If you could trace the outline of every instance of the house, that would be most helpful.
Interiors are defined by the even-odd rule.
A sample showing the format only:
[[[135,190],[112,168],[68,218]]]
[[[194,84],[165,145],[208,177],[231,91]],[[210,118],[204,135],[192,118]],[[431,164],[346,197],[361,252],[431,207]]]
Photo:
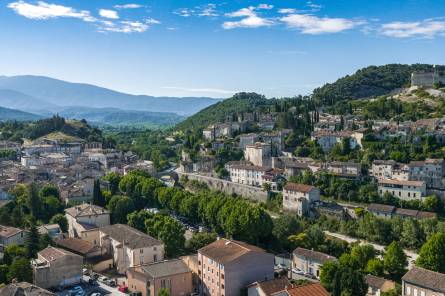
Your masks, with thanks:
[[[320,190],[314,186],[289,182],[284,186],[283,191],[283,209],[286,211],[296,212],[300,216],[304,216],[308,214],[310,207],[312,207],[315,202],[320,200]]]
[[[387,192],[400,199],[407,200],[413,200],[418,199],[422,200],[426,193],[426,189],[425,182],[421,181],[403,181],[391,179],[382,179],[378,181],[378,193],[382,196]]]
[[[258,134],[254,133],[251,133],[247,134],[243,134],[238,136],[239,140],[239,148],[244,150],[245,149],[247,145],[252,145],[256,143],[259,139],[259,138]]]
[[[0,244],[5,246],[5,247],[13,244],[18,245],[24,245],[26,238],[28,234],[28,231],[13,227],[0,225]]]
[[[244,152],[244,159],[247,161],[251,162],[253,165],[263,167],[270,167],[271,165],[271,156],[272,158],[271,144],[267,143],[256,142],[255,144],[251,145],[246,145]]]
[[[367,210],[376,216],[382,218],[391,218],[394,214],[396,207],[391,205],[387,205],[381,204],[372,203],[368,205]]]
[[[328,162],[324,165],[325,171],[336,176],[343,178],[352,179],[356,179],[360,178],[361,174],[361,166],[359,163],[347,162],[331,161],[333,162]]]
[[[43,288],[55,288],[68,286],[80,283],[82,277],[83,259],[82,257],[78,255],[65,250],[50,246],[37,253],[37,259],[33,259],[31,263],[33,271],[34,284]]]
[[[192,272],[184,262],[180,259],[170,260],[164,261],[128,268],[127,273],[128,287],[130,291],[137,291],[141,292],[143,296],[157,295],[161,289],[167,289],[170,296],[181,296],[190,295],[193,291],[192,276]]]
[[[62,231],[59,225],[57,224],[45,224],[38,227],[38,229],[39,233],[42,235],[48,234],[53,240],[61,238],[63,235]]]
[[[402,296],[445,296],[445,274],[440,273],[428,270],[423,268],[418,267],[414,267],[406,273],[402,278]]]
[[[127,225],[119,224],[114,224],[98,229],[99,245],[105,249],[107,253],[113,256],[114,265],[117,269],[118,273],[123,274],[131,267],[162,261],[164,258],[164,244],[160,241],[150,236]]]
[[[66,238],[64,239],[59,239],[55,241],[57,247],[59,247],[79,255],[83,257],[84,265],[88,265],[92,266],[92,270],[96,272],[101,272],[108,269],[111,269],[113,265],[113,257],[105,252],[105,249],[88,241],[77,238]]]
[[[291,286],[290,281],[285,277],[279,277],[281,278],[276,278],[262,281],[258,281],[253,283],[248,286],[247,291],[247,296],[269,296],[276,295],[276,293],[283,292],[286,288]]]
[[[384,293],[394,289],[396,288],[395,282],[378,277],[369,274],[365,276],[365,281],[368,286],[368,291],[367,296],[381,296],[383,292]]]
[[[293,260],[292,267],[303,272],[303,273],[312,275],[318,278],[320,277],[320,272],[321,268],[324,263],[337,260],[338,259],[327,254],[299,247],[293,251]]]
[[[374,160],[371,168],[369,174],[374,177],[378,179],[392,179],[393,177],[393,172],[397,164],[394,160]]]
[[[51,292],[34,285],[27,282],[13,282],[1,288],[0,289],[0,296],[51,296],[55,295],[55,294]]]
[[[358,143],[354,133],[350,131],[338,131],[321,130],[312,133],[311,139],[315,141],[320,145],[324,152],[328,152],[338,143],[342,143],[343,140],[347,140],[351,149],[355,149],[356,147],[360,147],[359,143]]]
[[[199,277],[201,281],[201,290],[203,295],[222,296],[238,295],[243,288],[256,281],[260,281],[274,278],[274,258],[273,254],[266,253],[264,250],[246,243],[227,239],[220,239],[198,250]]]
[[[310,283],[305,285],[299,286],[288,287],[285,292],[285,294],[280,294],[274,296],[326,296],[330,296],[330,293],[319,283]]]
[[[84,203],[70,208],[65,209],[65,216],[68,222],[68,233],[69,237],[77,237],[86,238],[84,233],[92,229],[93,229],[110,225],[110,212],[104,208],[94,205]]]
[[[128,174],[130,172],[136,170],[140,170],[149,173],[150,175],[154,175],[156,172],[156,170],[152,161],[145,160],[141,160],[133,164],[131,164],[124,166],[124,175]]]
[[[264,177],[268,171],[272,169],[269,167],[265,167],[250,165],[231,165],[228,170],[230,179],[232,182],[242,184],[253,186],[261,187],[263,185]]]
[[[318,212],[320,215],[324,215],[338,220],[343,220],[348,218],[347,210],[346,212],[344,208],[344,207],[336,203],[332,202],[327,202],[319,201],[315,203],[315,207]]]

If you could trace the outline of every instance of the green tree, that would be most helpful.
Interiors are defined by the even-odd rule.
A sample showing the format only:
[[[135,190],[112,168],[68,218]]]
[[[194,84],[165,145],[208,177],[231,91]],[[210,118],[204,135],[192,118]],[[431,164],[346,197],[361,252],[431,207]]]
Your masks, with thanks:
[[[168,289],[164,288],[163,288],[159,290],[157,296],[170,296],[170,293]]]
[[[180,223],[169,216],[159,215],[154,215],[152,219],[148,219],[145,221],[147,233],[163,241],[165,245],[165,252],[167,257],[173,258],[182,253],[184,248],[185,240],[184,234],[185,230]]]
[[[302,226],[296,216],[287,214],[286,215],[282,215],[277,218],[273,220],[273,228],[272,233],[276,239],[284,249],[289,250],[293,247],[289,240],[289,236],[294,235],[298,233],[302,230]]]
[[[416,265],[436,272],[445,273],[445,233],[437,233],[430,238],[422,247],[420,250],[418,259],[416,261]]]
[[[36,226],[35,223],[32,222],[30,229],[25,241],[25,246],[27,250],[27,256],[30,258],[35,258],[39,249],[40,235]]]
[[[35,183],[31,183],[28,187],[27,196],[27,205],[31,213],[36,219],[40,218],[40,216],[42,212],[42,203],[39,195],[37,186]]]
[[[128,225],[137,229],[141,231],[145,231],[146,230],[145,221],[148,219],[153,218],[153,214],[150,213],[144,210],[139,210],[141,211],[135,211],[129,214],[128,214],[127,218],[128,222]]]
[[[49,246],[53,245],[53,241],[49,234],[44,234],[40,236],[39,241],[39,250],[42,250]]]
[[[51,196],[54,197],[59,198],[60,196],[59,190],[57,186],[50,184],[46,184],[40,189],[39,194],[42,197],[47,197]]]
[[[367,266],[368,261],[372,259],[376,256],[376,252],[373,246],[368,244],[369,245],[356,245],[351,249],[351,253],[350,253],[353,260],[355,260],[358,264],[360,269],[364,270]]]
[[[93,191],[93,196],[92,201],[93,199],[93,204],[96,205],[103,207],[105,206],[106,202],[104,197],[102,194],[100,186],[100,182],[97,178],[94,182]]]
[[[375,276],[382,277],[384,274],[384,265],[381,259],[373,258],[368,261],[365,269],[366,273],[371,274]]]
[[[27,258],[19,257],[15,259],[14,260],[10,266],[8,271],[7,276],[8,281],[13,281],[11,280],[15,279],[19,282],[23,281],[28,282],[32,282],[33,278],[32,274],[32,270],[30,262],[31,261]]]
[[[15,258],[21,257],[25,257],[27,256],[27,252],[26,248],[13,244],[12,245],[6,246],[4,251],[4,255],[3,262],[8,265],[9,265],[12,263]]]
[[[108,209],[110,210],[112,214],[112,218],[114,223],[119,223],[126,224],[127,222],[127,214],[133,212],[135,209],[134,204],[131,198],[126,196],[115,196],[113,197],[112,197],[108,205]]]
[[[203,232],[205,233],[197,233],[193,234],[192,238],[186,242],[185,246],[188,251],[195,253],[201,248],[215,241],[217,236],[216,233],[207,233]]]
[[[50,220],[50,223],[53,224],[58,224],[61,229],[62,232],[65,233],[68,231],[68,222],[65,216],[65,215],[59,213],[59,214],[54,215]]]
[[[394,280],[398,280],[405,274],[407,265],[408,265],[407,257],[403,250],[396,241],[394,241],[386,248],[383,260],[385,270]]]
[[[7,282],[8,265],[4,264],[0,265],[0,285],[2,284],[6,284]]]
[[[119,184],[122,176],[117,173],[112,172],[104,176],[103,179],[104,180],[109,182],[109,190],[110,190],[112,195],[116,195],[119,191]]]

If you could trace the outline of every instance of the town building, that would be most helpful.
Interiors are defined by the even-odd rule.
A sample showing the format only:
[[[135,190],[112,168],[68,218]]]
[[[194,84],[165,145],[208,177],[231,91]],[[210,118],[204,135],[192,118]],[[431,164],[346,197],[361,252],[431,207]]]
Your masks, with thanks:
[[[426,193],[426,187],[425,182],[421,181],[404,181],[392,179],[379,179],[378,182],[378,193],[382,196],[386,193],[392,194],[393,196],[403,200],[417,200],[415,199],[421,200],[425,197]]]
[[[250,165],[229,165],[228,169],[230,180],[235,183],[243,184],[253,186],[262,187],[264,179],[263,178],[266,174],[266,173],[272,169],[269,167],[265,167]]]
[[[250,284],[247,288],[247,296],[267,296],[278,295],[282,295],[278,293],[283,293],[287,288],[292,286],[289,280],[285,277],[281,277],[277,278],[267,280],[259,281]]]
[[[259,139],[259,135],[255,133],[251,133],[247,134],[243,134],[238,136],[239,142],[239,148],[243,150],[245,149],[247,145],[254,145]]]
[[[59,225],[57,224],[45,224],[38,227],[38,230],[41,235],[49,235],[53,240],[56,239],[62,238],[63,234],[63,233]]]
[[[309,283],[305,285],[288,287],[283,294],[275,295],[273,296],[329,296],[331,295],[321,284],[316,282],[317,283]]]
[[[271,146],[269,143],[265,143],[257,142],[255,144],[246,146],[244,152],[244,159],[247,161],[251,162],[253,165],[263,167],[270,167],[271,165],[271,159],[272,155]]]
[[[395,282],[379,277],[372,275],[369,274],[365,276],[365,281],[368,286],[368,289],[367,296],[381,296],[383,292],[384,293],[388,292],[396,288]]]
[[[412,267],[402,278],[402,296],[445,296],[445,274],[440,273],[428,270],[423,268],[417,267]]]
[[[318,131],[312,133],[311,139],[315,141],[320,145],[324,152],[330,151],[335,145],[339,143],[341,144],[343,140],[348,140],[350,149],[355,149],[360,146],[356,138],[354,133],[350,131],[329,131],[324,130]]]
[[[125,175],[132,171],[137,170],[143,171],[149,173],[150,175],[154,175],[156,172],[156,170],[152,161],[145,160],[141,160],[133,164],[131,164],[124,166],[124,175]]]
[[[289,182],[284,186],[283,191],[283,210],[293,212],[300,216],[306,216],[311,208],[315,202],[320,200],[320,190],[314,186]]]
[[[31,284],[27,282],[13,282],[1,288],[0,289],[0,296],[51,296],[55,295],[55,294],[47,290],[41,288],[35,285]]]
[[[75,237],[86,238],[84,233],[89,231],[89,230],[110,225],[110,212],[104,208],[94,205],[84,203],[70,208],[65,209],[65,216],[68,222],[68,233],[69,237]]]
[[[334,175],[338,177],[350,179],[356,179],[360,178],[362,174],[361,172],[362,168],[360,164],[359,163],[349,162],[331,161],[333,162],[328,162],[324,164],[324,170],[328,173]]]
[[[306,274],[309,274],[318,278],[320,277],[321,268],[324,263],[338,260],[334,257],[321,252],[314,251],[299,247],[293,251],[293,257],[292,268],[299,270]]]
[[[131,267],[162,261],[164,258],[164,244],[160,241],[146,234],[127,225],[121,224],[114,224],[98,229],[99,241],[99,245],[105,249],[107,253],[113,256],[113,262],[119,274],[123,274]]]
[[[161,289],[166,289],[169,293],[170,296],[182,296],[189,295],[193,292],[192,277],[192,272],[184,262],[180,259],[175,259],[128,268],[127,273],[128,287],[130,291],[141,292],[143,296],[157,295]]]
[[[68,286],[80,283],[82,277],[83,259],[82,257],[78,255],[65,250],[53,247],[50,246],[37,253],[37,259],[32,260],[33,278],[34,284],[45,289],[50,288],[56,288]]]
[[[201,282],[201,290],[203,295],[220,296],[238,295],[242,289],[254,282],[270,279],[274,279],[274,256],[257,247],[238,241],[226,239],[220,239],[198,250],[198,255],[199,275]]]
[[[7,246],[15,244],[16,245],[24,245],[27,236],[29,232],[28,231],[13,227],[0,225],[0,244],[6,247]]]

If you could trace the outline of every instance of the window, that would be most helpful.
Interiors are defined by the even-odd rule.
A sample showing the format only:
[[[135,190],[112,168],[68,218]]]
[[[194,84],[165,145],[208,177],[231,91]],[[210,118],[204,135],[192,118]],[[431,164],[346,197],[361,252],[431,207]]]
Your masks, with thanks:
[[[224,274],[221,274],[221,278],[224,279]]]
[[[157,255],[155,255],[157,254],[153,255],[153,261],[156,262],[157,262]]]
[[[143,254],[143,249],[140,249],[140,254]]]
[[[418,293],[416,292],[418,292],[416,288],[413,289],[413,294],[414,296],[418,296]]]
[[[198,265],[201,265],[201,261],[198,261]]]

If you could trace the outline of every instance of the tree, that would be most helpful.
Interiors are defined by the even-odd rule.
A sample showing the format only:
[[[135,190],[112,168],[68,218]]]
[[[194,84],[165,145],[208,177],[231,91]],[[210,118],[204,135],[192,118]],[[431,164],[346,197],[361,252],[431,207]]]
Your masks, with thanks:
[[[283,215],[273,220],[273,228],[272,233],[277,240],[284,249],[290,250],[292,246],[288,239],[291,235],[299,233],[302,229],[302,226],[298,220],[295,215],[291,215],[287,214],[288,215]]]
[[[7,282],[8,265],[4,264],[0,265],[0,285],[2,284],[6,284]]]
[[[13,281],[11,280],[15,279],[19,282],[25,281],[26,282],[32,282],[33,278],[32,273],[32,269],[30,264],[30,260],[26,258],[20,257],[21,258],[16,258],[9,267],[9,272],[8,270],[7,277],[8,281]]]
[[[32,223],[25,241],[25,246],[27,250],[27,256],[30,258],[35,258],[39,249],[40,235],[36,226],[35,223],[31,222]]]
[[[165,245],[165,252],[167,257],[175,257],[180,254],[181,254],[184,247],[185,239],[184,235],[185,231],[183,227],[180,223],[169,216],[166,216],[157,214],[152,218],[145,221],[147,233],[163,241]]]
[[[100,182],[97,178],[94,182],[93,191],[93,196],[92,201],[93,199],[93,204],[96,205],[103,207],[105,206],[106,202],[104,197],[102,194],[100,186]]]
[[[68,231],[68,222],[65,216],[64,215],[59,213],[59,214],[54,215],[50,220],[50,223],[53,224],[58,224],[61,229],[62,232],[65,233]]]
[[[8,265],[9,265],[12,263],[15,258],[21,257],[25,257],[27,256],[27,252],[26,248],[13,244],[12,245],[6,246],[4,251],[4,255],[3,262]]]
[[[109,190],[110,190],[112,195],[114,195],[119,192],[119,183],[121,179],[121,176],[117,173],[112,172],[104,176],[103,179],[104,180],[109,182]]]
[[[53,245],[53,241],[49,234],[44,234],[40,236],[39,243],[39,250],[45,249],[47,247]]]
[[[168,289],[164,288],[163,288],[159,290],[157,296],[170,296],[170,293]]]
[[[42,212],[42,203],[40,197],[38,193],[37,185],[35,183],[31,183],[28,188],[27,195],[27,205],[30,211],[34,218],[39,219]]]
[[[396,241],[393,241],[386,249],[383,260],[385,270],[394,280],[398,280],[405,274],[407,265],[408,264],[407,257],[403,250]]]
[[[46,184],[40,189],[39,194],[42,197],[47,197],[51,196],[54,197],[59,198],[60,196],[59,190],[57,186],[50,184]]]
[[[330,292],[332,296],[341,296],[345,295],[356,296],[362,296],[366,295],[367,291],[367,286],[364,279],[363,275],[358,270],[354,270],[351,266],[345,265],[344,263],[331,261],[324,264],[321,269],[320,279],[323,286]]]
[[[135,208],[134,209],[134,204],[131,198],[126,196],[113,196],[108,205],[108,209],[111,211],[114,224],[115,223],[119,223],[126,224],[127,222],[127,214],[133,212]]]
[[[384,265],[381,259],[373,258],[367,262],[366,269],[365,268],[366,273],[376,276],[380,277],[384,275]]]
[[[369,245],[358,245],[354,246],[351,250],[351,255],[352,259],[356,261],[360,269],[364,270],[367,266],[368,261],[372,259],[377,255],[373,246],[368,244]]]
[[[422,247],[420,250],[418,259],[416,261],[416,265],[436,272],[445,273],[445,233],[437,233],[430,238]]]
[[[187,241],[185,245],[187,250],[191,252],[195,253],[201,248],[215,241],[217,236],[216,233],[207,233],[203,232],[205,233],[195,233],[189,241]]]

